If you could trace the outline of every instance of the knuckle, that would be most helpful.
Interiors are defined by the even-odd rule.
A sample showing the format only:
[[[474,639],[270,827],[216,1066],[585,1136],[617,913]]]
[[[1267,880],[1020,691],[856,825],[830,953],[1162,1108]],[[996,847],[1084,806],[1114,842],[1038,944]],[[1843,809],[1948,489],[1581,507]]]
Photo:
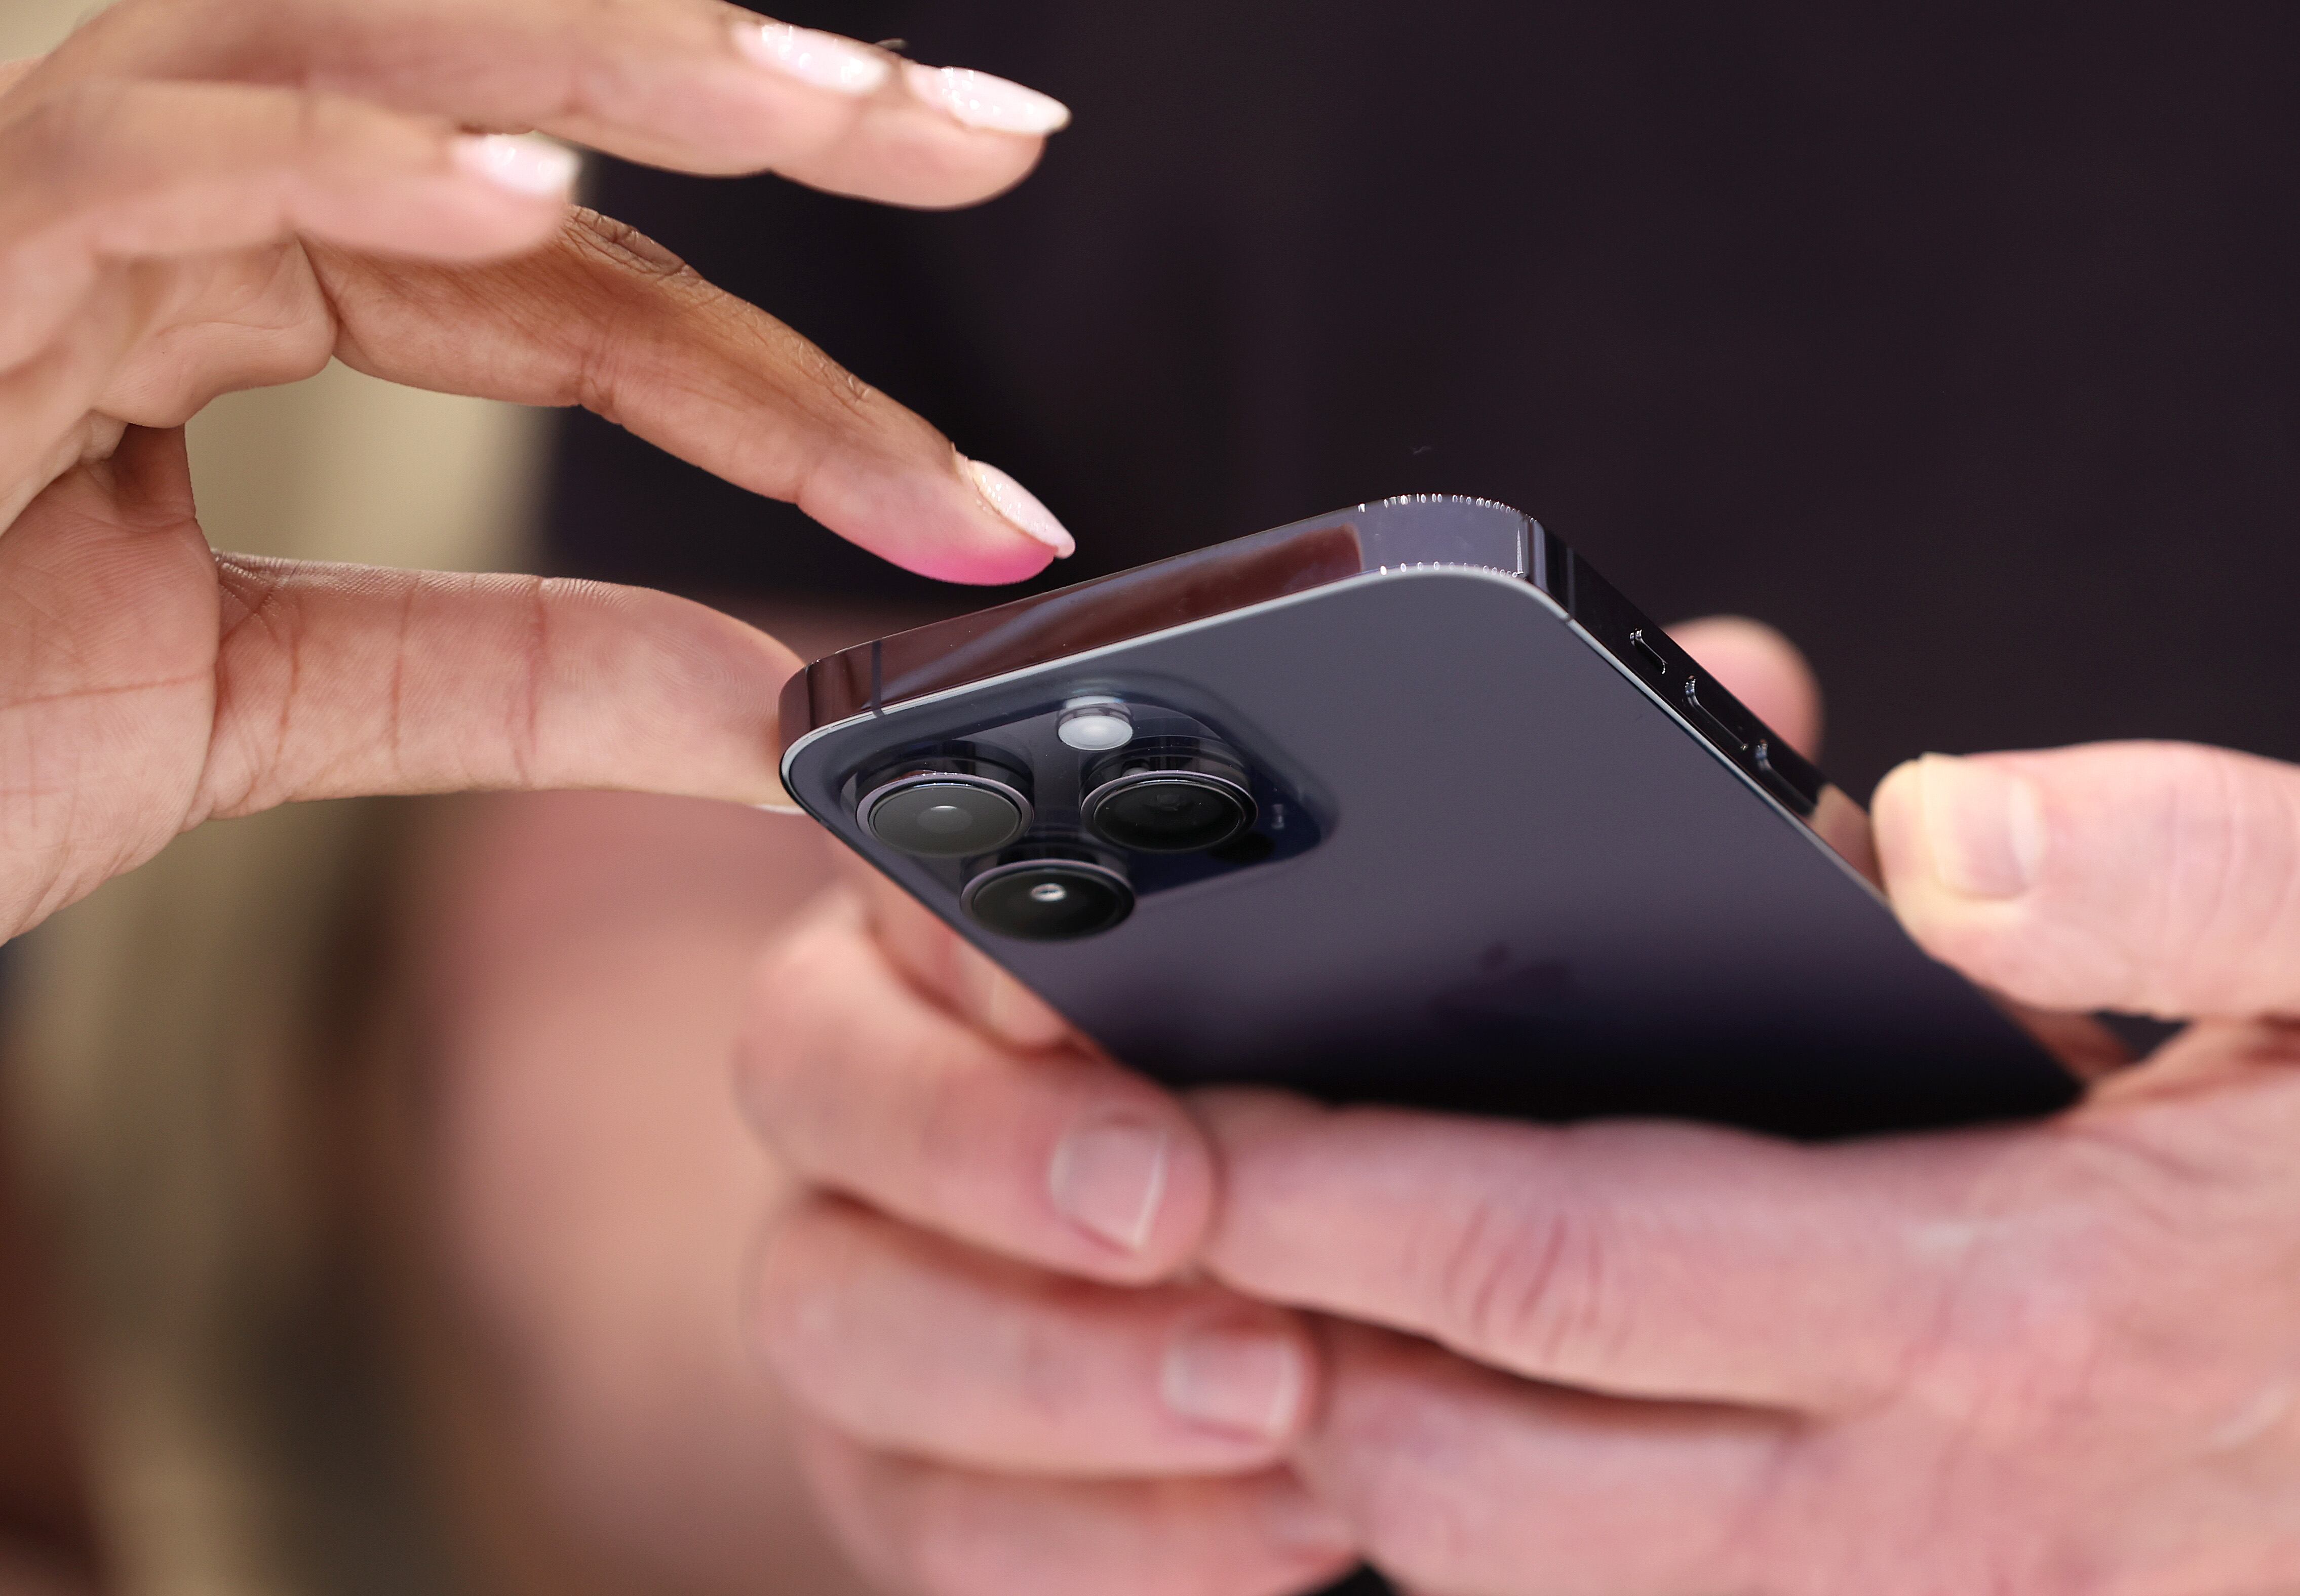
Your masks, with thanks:
[[[516,578],[518,588],[525,601],[523,622],[512,654],[516,665],[504,702],[502,744],[514,781],[522,790],[537,786],[542,769],[545,710],[551,694],[556,656],[554,631],[555,603],[552,585],[542,578]]]
[[[210,757],[204,776],[200,811],[225,818],[252,812],[277,802],[288,783],[288,749],[299,696],[304,684],[310,618],[279,572],[256,562],[219,555],[213,569],[226,603],[216,653],[216,692]]]
[[[636,228],[587,207],[576,207],[570,212],[562,228],[562,245],[576,256],[635,278],[656,281],[704,280],[681,258]]]
[[[556,320],[547,333],[566,351],[565,400],[615,423],[621,420],[623,395],[633,375],[648,370],[647,351],[660,337],[662,302],[717,293],[684,262],[636,229],[588,209],[578,209],[563,223],[558,247],[577,275],[566,288],[573,313]]]
[[[1622,1329],[1611,1311],[1607,1262],[1612,1244],[1603,1218],[1574,1204],[1531,1202],[1514,1195],[1481,1197],[1451,1220],[1451,1242],[1431,1252],[1440,1260],[1438,1295],[1446,1335],[1474,1352],[1545,1368],[1598,1357],[1619,1339]]]
[[[874,390],[811,341],[777,322],[772,325],[786,342],[783,351],[799,388],[826,403],[831,412],[844,421],[858,423],[875,419]]]

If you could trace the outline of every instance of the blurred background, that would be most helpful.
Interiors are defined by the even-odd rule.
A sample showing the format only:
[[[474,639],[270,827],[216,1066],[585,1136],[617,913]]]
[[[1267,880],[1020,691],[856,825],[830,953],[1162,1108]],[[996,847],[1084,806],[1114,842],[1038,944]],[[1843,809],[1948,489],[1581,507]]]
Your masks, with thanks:
[[[388,821],[371,805],[300,807],[207,827],[7,950],[0,976],[7,1032],[4,1114],[13,1199],[0,1204],[13,1249],[38,1242],[70,1284],[54,1308],[62,1348],[24,1349],[20,1325],[0,1331],[0,1359],[43,1370],[59,1401],[39,1411],[0,1410],[0,1452],[32,1542],[55,1551],[56,1568],[0,1573],[0,1592],[86,1577],[85,1559],[100,1543],[109,1588],[194,1593],[314,1588],[282,1564],[284,1497],[336,1494],[359,1509],[327,1530],[356,1538],[378,1590],[433,1589],[419,1517],[391,1500],[399,1471],[351,1446],[325,1485],[310,1475],[350,1407],[376,1400],[333,1342],[359,1339],[340,1261],[342,1207],[314,1196],[312,1138],[323,1118],[304,1027],[331,948],[325,929],[354,891],[364,841]],[[525,567],[546,418],[509,406],[396,387],[335,366],[306,383],[222,398],[191,423],[190,453],[203,521],[218,545],[268,554],[457,569]],[[11,0],[0,8],[0,60],[47,49],[92,10],[87,0]],[[53,1464],[68,1415],[75,1466],[61,1477]]]
[[[1825,766],[1856,794],[1913,753],[2161,735],[2300,759],[2300,715],[2282,690],[2300,484],[2300,112],[2290,90],[2300,13],[2269,4],[2045,19],[1971,5],[1875,17],[1813,4],[1754,7],[1174,2],[1150,13],[1015,0],[824,0],[790,18],[1010,75],[1065,98],[1079,116],[1022,189],[967,214],[895,213],[757,179],[729,186],[595,162],[593,195],[1037,490],[1079,539],[1060,583],[1394,492],[1480,493],[1541,516],[1654,614],[1748,613],[1782,628],[1814,659],[1832,711]],[[829,870],[805,823],[607,794],[313,806],[205,827],[6,951],[0,1276],[48,1281],[46,1301],[1,1319],[0,1502],[17,1522],[21,1588],[153,1592],[844,1592],[856,1584],[811,1518],[788,1457],[783,1401],[744,1365],[732,1305],[747,1229],[781,1188],[728,1110],[723,1062],[745,967]],[[541,569],[677,588],[763,620],[804,653],[991,598],[886,573],[783,507],[760,503],[585,416],[545,416],[379,385],[336,368],[302,385],[220,401],[192,425],[193,471],[211,537],[238,550],[446,569]],[[41,50],[82,13],[84,0],[7,0],[0,57]]]

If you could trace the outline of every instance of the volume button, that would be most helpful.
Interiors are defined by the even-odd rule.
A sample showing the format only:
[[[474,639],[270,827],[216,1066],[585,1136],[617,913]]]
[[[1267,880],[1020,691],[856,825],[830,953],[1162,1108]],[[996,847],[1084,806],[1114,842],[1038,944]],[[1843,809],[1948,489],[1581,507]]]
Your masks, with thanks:
[[[1750,750],[1752,761],[1762,783],[1794,812],[1804,817],[1810,817],[1815,807],[1814,800],[1800,789],[1772,761],[1769,739],[1760,739]]]
[[[1715,741],[1737,753],[1746,752],[1748,745],[1742,738],[1701,702],[1698,694],[1698,678],[1688,676],[1683,684],[1683,702],[1689,718]]]

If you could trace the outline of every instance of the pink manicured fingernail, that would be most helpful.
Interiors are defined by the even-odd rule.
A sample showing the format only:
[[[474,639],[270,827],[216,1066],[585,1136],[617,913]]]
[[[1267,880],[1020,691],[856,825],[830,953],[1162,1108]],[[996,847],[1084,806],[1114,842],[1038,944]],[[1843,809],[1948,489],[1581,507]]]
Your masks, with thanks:
[[[1198,1425],[1264,1439],[1277,1439],[1289,1433],[1296,1421],[1306,1382],[1301,1350],[1291,1338],[1261,1330],[1202,1328],[1178,1336],[1166,1351],[1161,1372],[1161,1396],[1166,1407],[1178,1416]]]
[[[1065,558],[1074,553],[1075,542],[1065,528],[1039,500],[1008,473],[979,461],[963,460],[963,467],[985,499],[1000,516],[1026,535],[1053,549],[1057,558]]]
[[[1049,1194],[1057,1211],[1097,1239],[1129,1252],[1138,1252],[1150,1237],[1164,1193],[1171,1154],[1171,1136],[1164,1128],[1127,1115],[1099,1117],[1073,1127],[1059,1145],[1049,1166]]]
[[[933,68],[910,62],[904,64],[905,80],[914,96],[970,128],[1032,136],[1050,135],[1068,124],[1071,113],[1062,103],[1036,90],[990,74],[954,67]]]
[[[458,167],[502,188],[527,197],[566,197],[571,194],[581,162],[576,153],[546,138],[533,135],[466,135],[455,139],[452,155]]]
[[[739,19],[734,24],[735,45],[748,58],[817,87],[856,97],[874,93],[888,79],[892,67],[885,54],[836,35],[776,21]]]
[[[1929,753],[1919,761],[1918,771],[1926,832],[1937,876],[1948,889],[1967,896],[1995,899],[2015,897],[2029,890],[2039,879],[2046,835],[2039,792],[2031,782],[1993,763]]]

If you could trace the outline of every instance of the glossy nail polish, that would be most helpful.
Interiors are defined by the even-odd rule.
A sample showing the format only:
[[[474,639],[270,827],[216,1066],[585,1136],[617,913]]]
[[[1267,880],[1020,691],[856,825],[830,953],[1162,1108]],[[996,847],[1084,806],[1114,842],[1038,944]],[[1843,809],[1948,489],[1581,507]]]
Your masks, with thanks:
[[[1063,103],[1029,87],[990,74],[955,67],[933,68],[912,62],[904,64],[905,80],[913,95],[972,129],[1043,137],[1061,129],[1071,118]]]
[[[777,21],[741,19],[733,25],[738,49],[752,60],[812,86],[846,96],[860,96],[874,93],[888,80],[893,67],[885,54],[837,35]]]
[[[994,466],[967,459],[962,465],[982,496],[1002,518],[1035,540],[1053,549],[1057,558],[1066,558],[1074,552],[1075,542],[1063,526],[1041,502],[1012,476]]]
[[[455,139],[452,155],[459,168],[499,187],[529,198],[565,198],[571,195],[581,163],[576,153],[549,139],[535,135],[466,135]]]

